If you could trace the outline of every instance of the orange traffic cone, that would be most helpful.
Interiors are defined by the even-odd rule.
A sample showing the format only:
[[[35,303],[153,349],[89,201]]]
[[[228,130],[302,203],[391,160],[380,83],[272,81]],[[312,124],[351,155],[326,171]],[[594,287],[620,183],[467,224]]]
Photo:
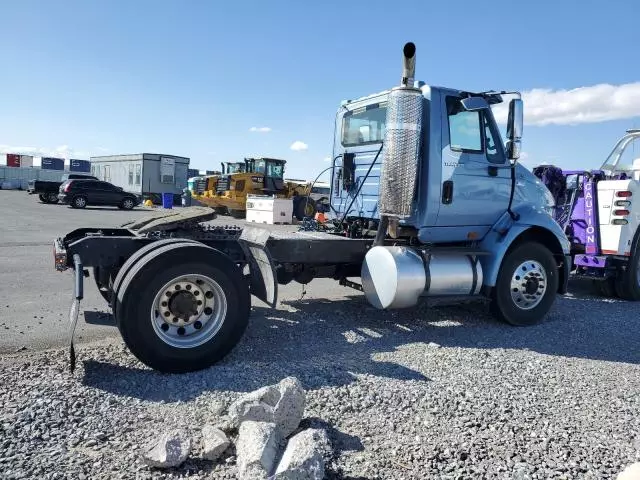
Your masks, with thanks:
[[[325,214],[322,212],[317,212],[315,215],[315,220],[319,222],[320,223],[325,223],[327,220]]]

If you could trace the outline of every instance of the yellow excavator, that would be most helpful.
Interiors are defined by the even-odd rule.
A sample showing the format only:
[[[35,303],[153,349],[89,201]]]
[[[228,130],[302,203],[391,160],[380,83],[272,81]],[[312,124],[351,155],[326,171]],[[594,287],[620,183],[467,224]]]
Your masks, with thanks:
[[[220,176],[217,180],[215,193],[197,199],[202,203],[214,208],[218,213],[231,215],[235,218],[243,218],[246,214],[246,201],[248,195],[274,195],[279,198],[292,198],[294,215],[299,220],[308,217],[313,217],[317,210],[315,201],[309,196],[310,190],[310,185],[284,181],[285,159],[264,158],[244,158],[244,167],[237,167],[237,172],[228,172]]]

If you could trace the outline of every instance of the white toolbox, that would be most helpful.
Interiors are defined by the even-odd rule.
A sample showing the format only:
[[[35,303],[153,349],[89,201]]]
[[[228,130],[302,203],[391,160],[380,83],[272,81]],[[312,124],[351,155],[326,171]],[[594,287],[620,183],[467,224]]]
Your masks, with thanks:
[[[248,195],[246,203],[246,221],[249,222],[267,224],[292,224],[293,214],[293,199],[277,198],[275,196],[259,195]]]

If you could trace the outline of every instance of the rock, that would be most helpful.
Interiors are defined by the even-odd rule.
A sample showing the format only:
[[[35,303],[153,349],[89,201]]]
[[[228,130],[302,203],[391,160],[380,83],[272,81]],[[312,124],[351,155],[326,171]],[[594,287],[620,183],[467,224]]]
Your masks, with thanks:
[[[274,479],[279,480],[323,480],[325,473],[325,463],[324,459],[330,452],[330,442],[324,429],[305,429],[292,437],[289,441],[277,468]]]
[[[177,466],[183,463],[187,458],[190,452],[191,446],[191,439],[185,432],[178,430],[172,430],[165,433],[157,440],[149,444],[145,449],[142,456],[143,462],[149,466],[161,468],[168,468]]]
[[[620,472],[616,478],[616,480],[640,480],[640,462],[629,465],[621,472]]]
[[[246,395],[230,405],[228,412],[229,416],[236,427],[246,420],[261,422],[276,423],[282,438],[286,438],[298,427],[304,413],[305,401],[305,392],[299,380],[294,377],[287,377],[277,384],[261,388]]]
[[[277,427],[274,423],[262,422],[248,420],[242,422],[239,428],[239,435],[236,444],[237,464],[239,479],[244,480],[265,479],[271,474],[274,469],[280,441]]]
[[[202,430],[203,444],[204,453],[203,451],[203,457],[208,460],[217,460],[229,446],[230,442],[226,435],[222,430],[210,425],[205,425]]]

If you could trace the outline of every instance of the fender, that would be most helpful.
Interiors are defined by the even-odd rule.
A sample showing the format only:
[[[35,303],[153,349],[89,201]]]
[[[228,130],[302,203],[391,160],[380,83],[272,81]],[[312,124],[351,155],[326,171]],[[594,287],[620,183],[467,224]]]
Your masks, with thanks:
[[[251,293],[271,307],[275,308],[277,301],[278,284],[276,280],[275,266],[269,252],[266,248],[266,244],[269,238],[270,234],[269,230],[261,228],[247,226],[243,228],[239,241],[242,248],[248,261],[250,272],[250,289]]]
[[[495,286],[502,261],[509,248],[518,237],[531,228],[542,228],[554,236],[562,251],[553,251],[557,255],[561,254],[565,257],[565,261],[570,261],[570,243],[558,223],[546,212],[530,205],[523,205],[513,211],[519,215],[518,220],[513,220],[507,211],[503,214],[480,243],[482,249],[493,253],[479,258],[483,269],[484,285],[491,287]]]

